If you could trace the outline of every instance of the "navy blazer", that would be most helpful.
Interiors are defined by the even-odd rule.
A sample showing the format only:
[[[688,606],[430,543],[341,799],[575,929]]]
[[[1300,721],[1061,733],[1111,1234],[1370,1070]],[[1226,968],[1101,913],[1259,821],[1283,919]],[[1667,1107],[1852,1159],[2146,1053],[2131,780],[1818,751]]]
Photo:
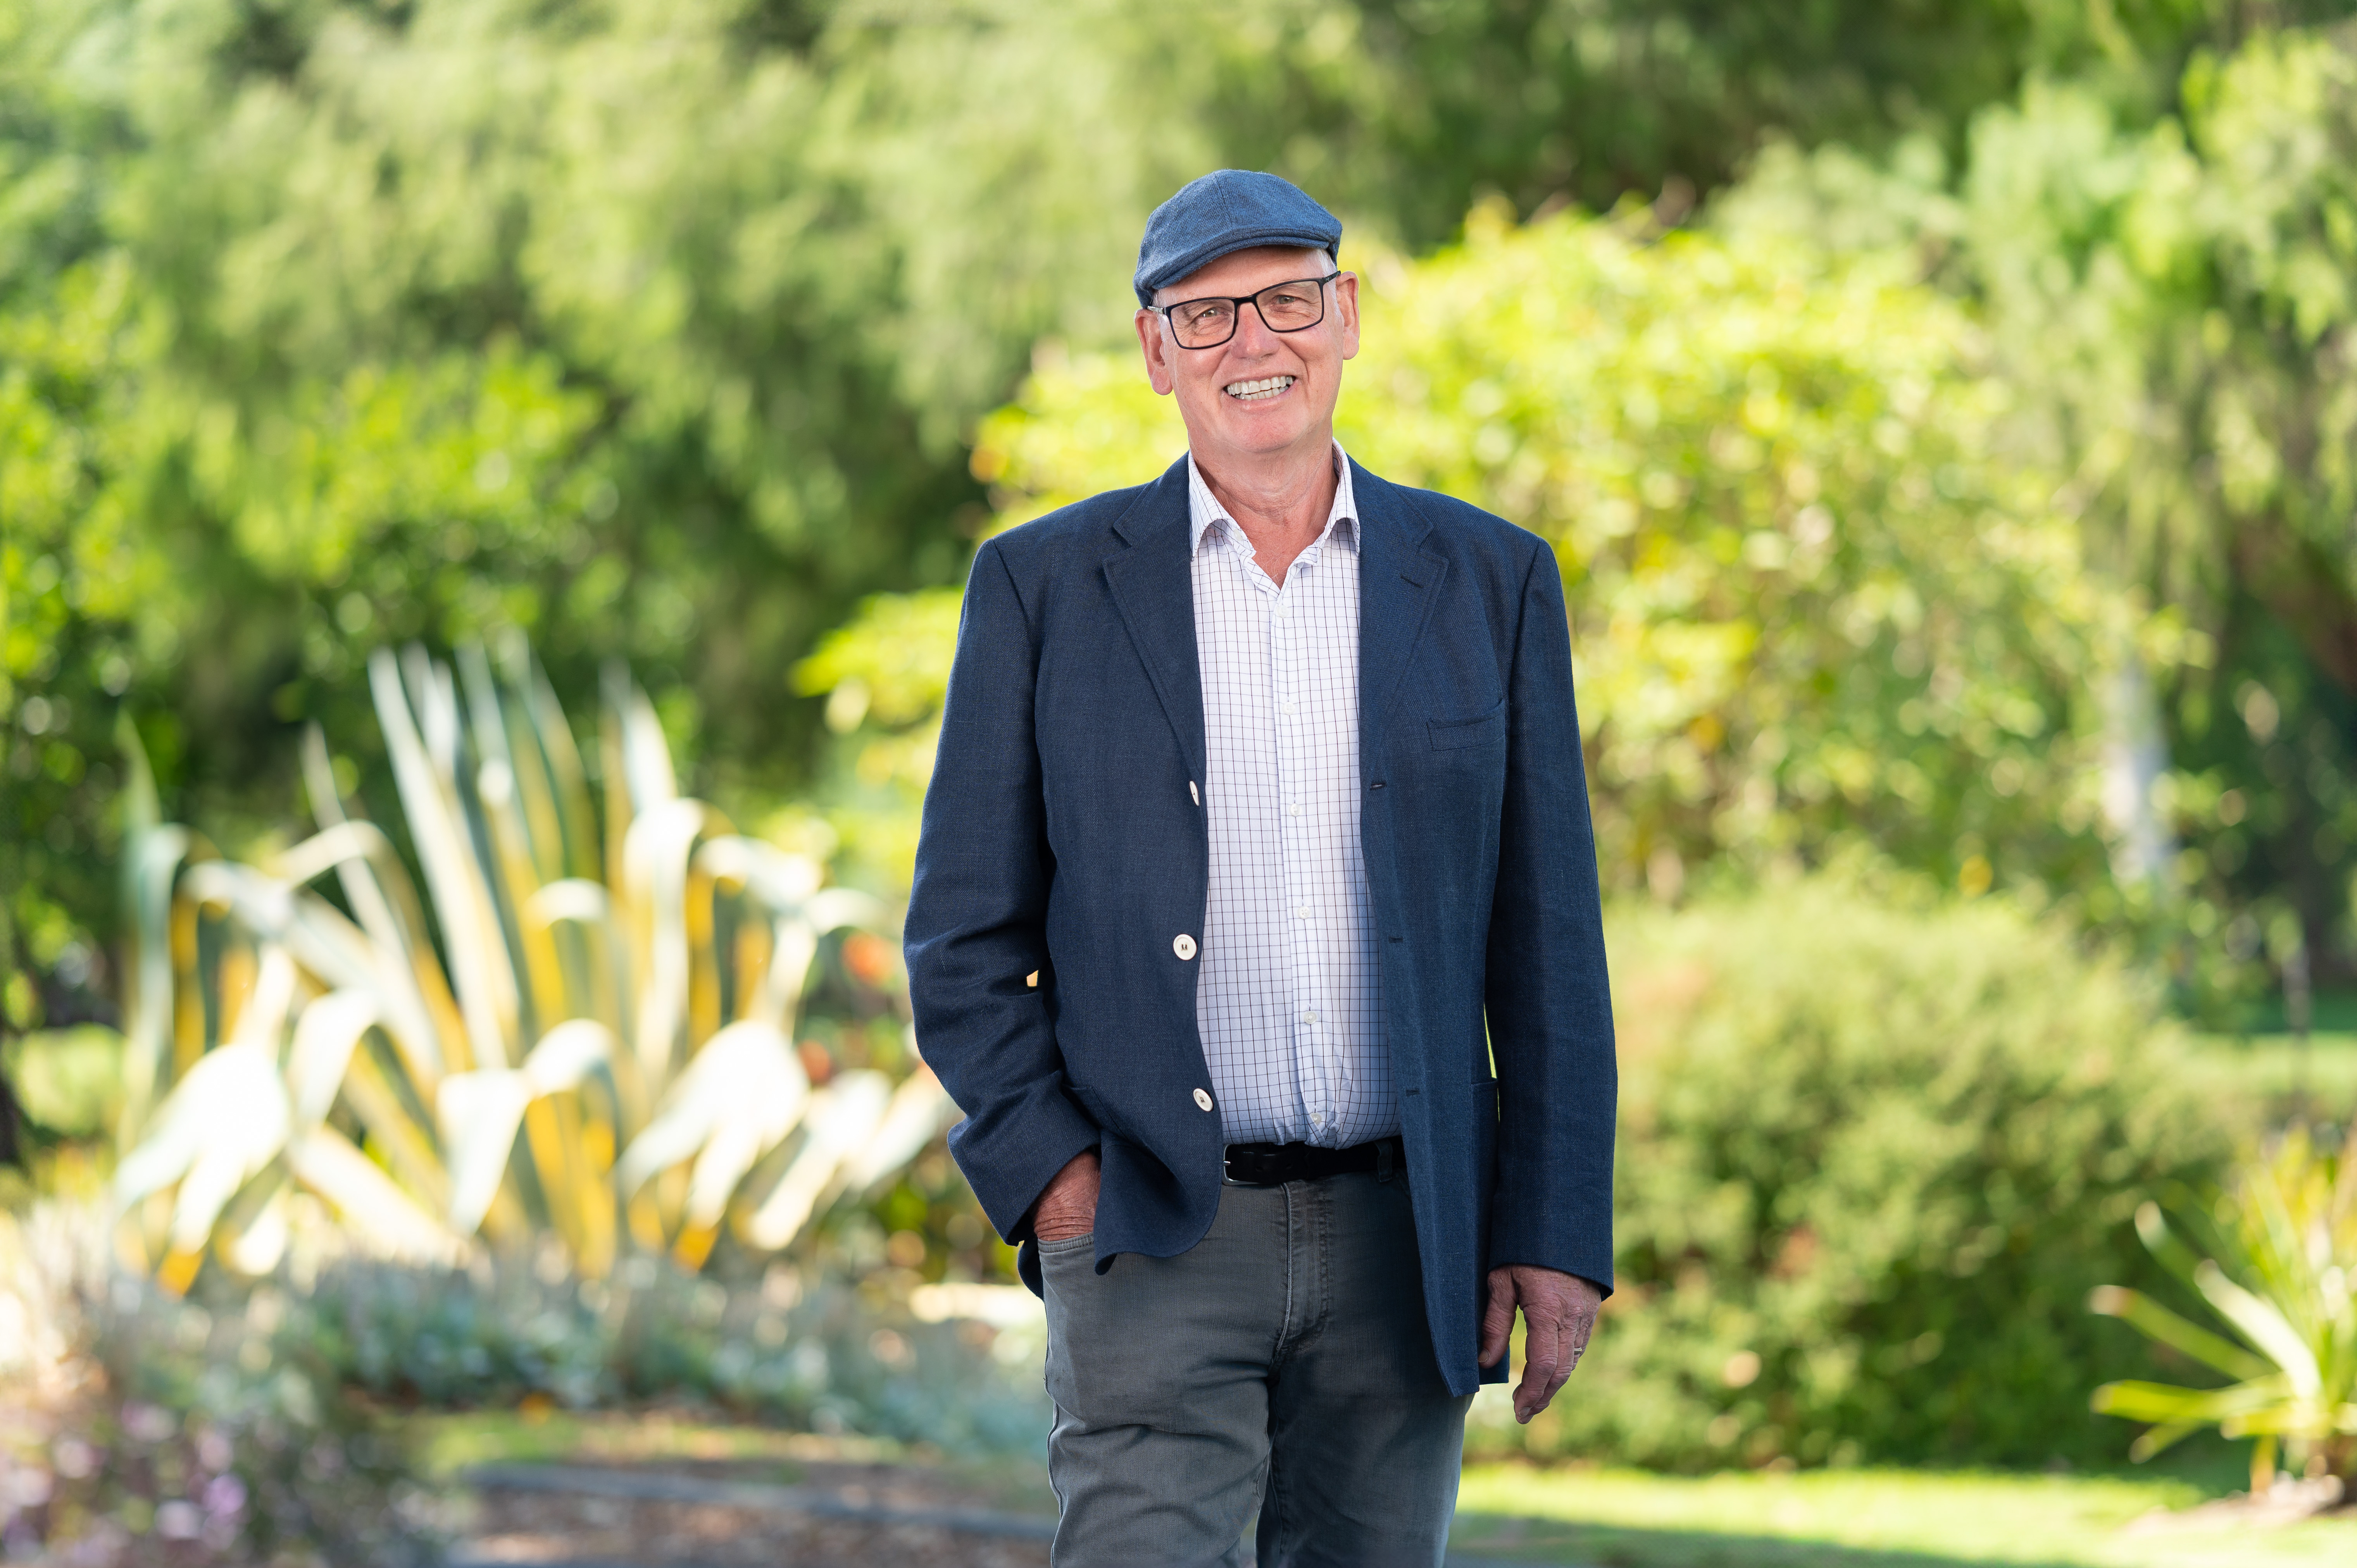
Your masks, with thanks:
[[[1221,1201],[1223,1139],[1197,1028],[1195,961],[1207,912],[1208,828],[1192,785],[1205,777],[1205,727],[1192,600],[1185,458],[1152,484],[1095,496],[987,541],[973,564],[919,848],[905,941],[920,1048],[966,1116],[950,1135],[952,1153],[1035,1292],[1040,1287],[1028,1212],[1064,1164],[1094,1148],[1103,1169],[1093,1238],[1100,1273],[1122,1252],[1172,1257],[1203,1237]],[[1394,1083],[1397,1086],[1427,1312],[1440,1370],[1458,1394],[1505,1370],[1476,1368],[1486,1270],[1503,1263],[1544,1264],[1609,1286],[1616,1067],[1595,862],[1560,575],[1546,542],[1462,501],[1384,482],[1353,465],[1360,538],[1361,831]]]

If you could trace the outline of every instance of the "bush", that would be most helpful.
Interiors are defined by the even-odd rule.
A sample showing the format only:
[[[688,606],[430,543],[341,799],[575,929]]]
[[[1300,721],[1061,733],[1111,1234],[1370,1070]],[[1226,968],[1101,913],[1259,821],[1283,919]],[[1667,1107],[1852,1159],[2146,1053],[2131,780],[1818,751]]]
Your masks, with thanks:
[[[2142,1353],[2082,1306],[2093,1285],[2149,1280],[2155,1272],[2128,1223],[2140,1198],[2210,1177],[2223,1163],[2231,1134],[2179,1082],[2176,1041],[2125,972],[1997,901],[1934,906],[1823,877],[1680,913],[1620,910],[1610,930],[1625,1097],[1619,1161],[1619,1284],[1590,1356],[1555,1409],[1523,1432],[1484,1419],[1475,1447],[1609,1454],[1618,1460],[1683,1468],[1745,1462],[2116,1460],[2117,1430],[2088,1414],[2088,1391],[2105,1378],[2136,1371]]]
[[[334,1369],[285,1337],[285,1297],[272,1289],[242,1300],[186,1301],[110,1267],[95,1214],[46,1201],[23,1217],[0,1212],[0,1554],[91,1568],[415,1568],[442,1561],[441,1525],[404,1460],[398,1437],[334,1377]]]
[[[2099,797],[2107,685],[2131,649],[2160,677],[2193,654],[2173,617],[2150,615],[2086,566],[2072,518],[2055,504],[2057,480],[2005,442],[2013,391],[1993,377],[1971,314],[1913,279],[1915,261],[1886,253],[1842,257],[1766,232],[1656,232],[1633,217],[1561,213],[1516,227],[1487,206],[1469,215],[1463,244],[1406,264],[1365,258],[1367,336],[1336,412],[1339,439],[1377,475],[1464,498],[1546,538],[1563,571],[1603,874],[1613,890],[1670,892],[1703,868],[1757,874],[1787,854],[1818,860],[1853,843],[1967,891],[2039,888],[2102,918],[2113,909]],[[1146,386],[1134,352],[1041,356],[1017,402],[979,426],[974,467],[992,483],[1003,528],[1096,491],[1152,479],[1186,445],[1174,405]],[[950,603],[907,598],[872,607],[846,636],[874,649],[864,663],[890,680],[912,617],[953,628]],[[805,678],[826,685],[863,671],[839,647]]]
[[[347,1260],[329,1267],[286,1315],[278,1353],[317,1360],[338,1382],[386,1403],[442,1409],[504,1405],[533,1398],[580,1409],[661,1402],[714,1409],[790,1428],[865,1435],[967,1452],[1030,1450],[1049,1424],[1036,1382],[1009,1370],[1037,1349],[1018,1333],[994,1355],[980,1353],[996,1338],[974,1322],[921,1323],[881,1283],[860,1287],[816,1269],[807,1274],[781,1263],[729,1284],[645,1253],[624,1261],[610,1281],[587,1281],[565,1272],[552,1248],[532,1267],[516,1259],[468,1271]]]

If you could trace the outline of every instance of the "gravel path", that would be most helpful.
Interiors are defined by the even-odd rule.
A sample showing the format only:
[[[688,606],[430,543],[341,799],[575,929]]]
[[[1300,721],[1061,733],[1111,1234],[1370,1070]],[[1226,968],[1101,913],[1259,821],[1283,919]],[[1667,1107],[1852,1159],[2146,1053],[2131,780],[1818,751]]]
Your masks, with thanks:
[[[879,1466],[813,1465],[797,1486],[739,1479],[726,1465],[628,1468],[571,1466],[487,1466],[466,1475],[479,1501],[468,1537],[452,1559],[452,1568],[535,1565],[544,1568],[850,1568],[904,1563],[913,1568],[1046,1568],[1052,1520],[993,1510],[942,1477],[920,1469]]]
[[[479,1466],[463,1477],[479,1500],[472,1530],[450,1561],[449,1568],[1047,1568],[1053,1520],[1041,1515],[1006,1512],[939,1474],[914,1467],[839,1464],[811,1465],[794,1486],[745,1478],[742,1465],[673,1464],[629,1466],[509,1465]],[[1449,1568],[1515,1568],[1500,1559],[1450,1554]]]

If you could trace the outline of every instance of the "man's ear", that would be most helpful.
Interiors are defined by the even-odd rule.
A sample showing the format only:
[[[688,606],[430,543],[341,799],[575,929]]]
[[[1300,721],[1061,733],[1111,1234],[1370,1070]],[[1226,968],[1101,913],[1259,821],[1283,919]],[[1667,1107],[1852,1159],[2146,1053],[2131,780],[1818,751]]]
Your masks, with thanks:
[[[1171,395],[1175,383],[1169,360],[1170,346],[1162,330],[1162,319],[1158,312],[1142,307],[1135,314],[1135,322],[1150,384],[1158,395]]]
[[[1348,360],[1355,357],[1360,346],[1358,274],[1345,271],[1338,276],[1332,285],[1341,328],[1340,336],[1342,358]]]

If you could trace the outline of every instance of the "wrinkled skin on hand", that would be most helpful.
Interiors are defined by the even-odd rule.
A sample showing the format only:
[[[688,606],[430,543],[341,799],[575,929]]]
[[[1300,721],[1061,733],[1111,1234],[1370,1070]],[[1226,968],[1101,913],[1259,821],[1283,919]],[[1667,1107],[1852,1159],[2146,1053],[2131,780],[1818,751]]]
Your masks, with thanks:
[[[1516,1421],[1526,1423],[1547,1407],[1575,1369],[1587,1346],[1600,1305],[1601,1293],[1594,1283],[1578,1276],[1538,1266],[1512,1264],[1492,1269],[1488,1276],[1489,1296],[1482,1321],[1479,1360],[1485,1366],[1494,1364],[1508,1349],[1514,1312],[1519,1305],[1526,1326],[1524,1372],[1512,1395]]]
[[[1101,1168],[1098,1155],[1092,1149],[1074,1157],[1053,1179],[1034,1206],[1032,1232],[1039,1242],[1060,1240],[1092,1233],[1100,1185]]]

